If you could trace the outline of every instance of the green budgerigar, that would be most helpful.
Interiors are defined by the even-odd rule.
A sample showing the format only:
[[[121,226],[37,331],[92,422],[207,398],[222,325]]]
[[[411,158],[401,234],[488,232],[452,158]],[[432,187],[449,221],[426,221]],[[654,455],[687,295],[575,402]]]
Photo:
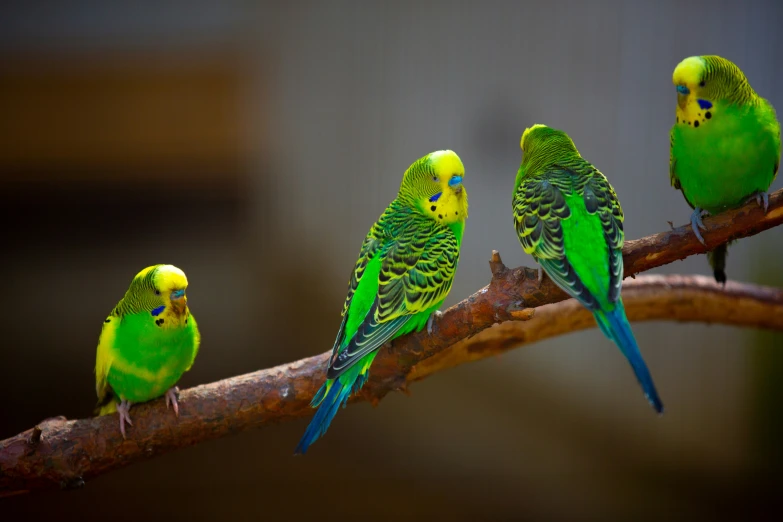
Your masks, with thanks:
[[[146,267],[134,277],[127,292],[104,322],[99,341],[96,360],[96,391],[99,399],[97,412],[101,415],[119,412],[120,429],[124,438],[126,434],[125,423],[132,424],[128,411],[132,404],[151,400],[165,395],[167,406],[171,405],[177,416],[179,412],[176,385],[183,373],[189,370],[198,352],[200,336],[195,319],[190,313],[186,295],[188,281],[183,271],[173,265],[161,265]]]
[[[525,130],[521,139],[523,158],[516,177],[513,198],[514,225],[524,251],[533,256],[555,284],[590,310],[603,333],[616,343],[631,365],[649,402],[660,414],[663,406],[637,344],[626,316],[621,295],[623,272],[622,248],[624,240],[623,224],[624,216],[615,192],[604,175],[582,157],[568,135],[561,131],[538,124]]]
[[[380,347],[399,336],[428,327],[431,332],[432,321],[450,291],[457,267],[461,242],[468,213],[467,193],[463,186],[464,168],[460,158],[451,150],[434,152],[418,160],[405,171],[399,193],[372,227],[364,240],[350,280],[339,328],[326,375],[327,379],[310,403],[318,409],[296,449],[296,453],[304,454],[312,443],[326,432],[339,407],[344,406],[351,393],[359,390],[367,380],[370,367]]]
[[[766,212],[768,205],[768,190],[778,171],[781,151],[780,126],[773,106],[753,90],[742,71],[733,62],[718,56],[695,56],[684,59],[673,71],[673,81],[677,91],[676,121],[670,132],[670,180],[672,185],[683,193],[686,201],[694,210],[691,217],[692,229],[700,242],[706,245],[699,228],[704,229],[701,216],[719,213],[742,204],[754,197]],[[716,281],[726,283],[725,266],[728,244],[715,246],[708,256]]]

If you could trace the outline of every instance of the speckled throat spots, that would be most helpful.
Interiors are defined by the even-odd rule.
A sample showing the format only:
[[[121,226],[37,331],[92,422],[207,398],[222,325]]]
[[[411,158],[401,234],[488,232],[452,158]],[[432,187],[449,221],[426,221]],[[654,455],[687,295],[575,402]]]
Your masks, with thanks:
[[[423,204],[425,212],[438,222],[446,225],[460,221],[464,221],[467,217],[467,193],[463,186],[457,191],[447,187],[438,198],[431,198]]]
[[[684,109],[678,105],[676,109],[676,119],[675,123],[689,126],[695,128],[699,128],[709,122],[715,115],[715,107],[710,101],[695,98],[692,94],[688,99]]]
[[[150,318],[158,328],[166,329],[181,328],[188,326],[190,314],[187,308],[182,314],[178,314],[174,311],[168,309],[158,316]]]

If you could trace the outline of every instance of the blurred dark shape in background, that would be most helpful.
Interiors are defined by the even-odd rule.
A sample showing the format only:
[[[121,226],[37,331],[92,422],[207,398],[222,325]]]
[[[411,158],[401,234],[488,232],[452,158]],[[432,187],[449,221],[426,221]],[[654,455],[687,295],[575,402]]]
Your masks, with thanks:
[[[0,7],[0,205],[3,227],[0,376],[0,439],[14,434],[49,416],[87,417],[95,404],[93,366],[100,324],[138,270],[153,263],[172,263],[187,271],[191,306],[204,335],[200,356],[180,385],[193,386],[327,351],[333,341],[350,271],[367,228],[394,196],[405,167],[431,150],[450,147],[463,157],[471,207],[460,267],[448,306],[489,282],[488,253],[498,248],[509,265],[534,263],[519,247],[510,222],[511,189],[519,161],[519,138],[525,127],[537,122],[568,130],[584,156],[608,175],[624,205],[627,237],[635,238],[686,222],[691,210],[668,182],[668,132],[674,118],[673,67],[692,54],[720,54],[740,64],[756,90],[783,111],[783,2],[762,2],[507,2],[443,3],[198,2],[175,8],[153,3],[114,5],[77,1],[46,8],[16,1]],[[668,322],[633,326],[668,411],[660,419],[649,409],[622,355],[596,330],[556,339],[435,376],[414,387],[412,398],[393,393],[376,408],[363,404],[346,409],[304,459],[291,457],[306,420],[210,442],[91,480],[83,490],[0,500],[2,520],[251,520],[747,520],[781,515],[783,364],[781,334]],[[782,228],[740,242],[730,251],[729,278],[781,286]],[[659,271],[709,274],[705,257],[694,257]]]

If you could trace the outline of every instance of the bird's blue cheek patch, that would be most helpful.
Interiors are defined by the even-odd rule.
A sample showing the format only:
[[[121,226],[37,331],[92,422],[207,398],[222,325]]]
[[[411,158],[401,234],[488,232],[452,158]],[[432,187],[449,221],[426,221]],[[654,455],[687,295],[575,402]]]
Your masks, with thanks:
[[[702,110],[706,110],[712,108],[713,104],[710,102],[706,100],[702,99],[698,99],[697,101],[699,106]]]
[[[162,305],[152,310],[151,313],[152,316],[157,316],[162,313],[165,309],[165,305]]]
[[[438,201],[442,194],[442,192],[440,192],[430,197],[429,200],[430,202],[434,202]]]

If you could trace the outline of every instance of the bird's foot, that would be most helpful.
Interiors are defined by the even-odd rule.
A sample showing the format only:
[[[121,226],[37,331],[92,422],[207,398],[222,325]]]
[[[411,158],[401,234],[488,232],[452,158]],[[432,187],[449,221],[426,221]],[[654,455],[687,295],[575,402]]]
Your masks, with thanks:
[[[117,406],[117,411],[119,415],[120,419],[120,430],[122,434],[124,439],[126,438],[125,423],[127,423],[132,426],[132,422],[129,415],[129,411],[132,405],[130,401],[123,399]]]
[[[544,272],[542,267],[540,265],[538,268],[538,288],[540,289],[543,282],[544,276]]]
[[[749,197],[746,201],[746,203],[750,202],[754,200],[756,201],[759,207],[763,208],[765,214],[767,213],[769,204],[769,193],[760,191]]]
[[[436,310],[429,318],[427,322],[427,331],[429,335],[432,335],[432,328],[435,320],[439,320],[442,316],[443,314],[440,310]]]
[[[706,243],[699,229],[706,229],[706,228],[702,221],[702,216],[706,216],[710,215],[709,212],[705,211],[698,207],[694,211],[691,216],[691,223],[693,231],[699,242],[706,246]]]
[[[176,416],[179,416],[178,402],[179,388],[175,386],[166,391],[165,398],[167,409],[171,405],[173,409]]]

